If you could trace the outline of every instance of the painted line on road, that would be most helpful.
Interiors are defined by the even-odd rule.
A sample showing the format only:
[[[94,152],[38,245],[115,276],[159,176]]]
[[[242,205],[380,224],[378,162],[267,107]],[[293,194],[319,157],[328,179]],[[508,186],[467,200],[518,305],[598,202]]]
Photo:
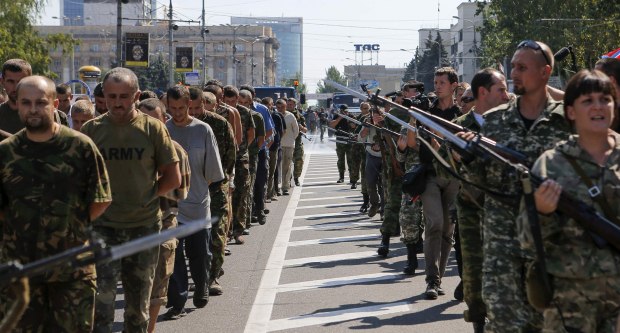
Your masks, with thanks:
[[[355,212],[337,212],[329,213],[315,214],[305,215],[295,216],[294,219],[310,219],[315,218],[332,217],[336,217],[351,216],[360,215],[364,214],[357,211]]]
[[[357,252],[324,256],[310,257],[295,259],[284,260],[284,266],[299,266],[311,263],[322,263],[342,261],[356,259],[368,258],[372,258],[377,256],[377,251],[366,251],[362,252]]]
[[[377,239],[382,236],[379,234],[368,234],[364,235],[351,236],[337,237],[325,238],[319,239],[315,239],[299,241],[293,241],[288,243],[288,246],[291,247],[311,245],[315,245],[328,244],[339,243],[352,241],[365,240]]]
[[[391,303],[379,304],[368,306],[326,312],[322,312],[299,316],[272,320],[268,324],[268,332],[290,329],[341,322],[364,318],[373,317],[404,312],[410,312],[412,307],[408,302],[404,301]]]
[[[327,184],[325,185],[311,185],[313,184],[308,185],[302,184],[302,188],[303,187],[307,189],[328,188],[331,187],[349,187],[352,185],[348,184],[344,184],[346,183],[327,185],[331,183],[332,182],[326,183],[327,182],[322,182],[320,183],[313,183],[316,184]]]
[[[353,222],[333,223],[329,223],[317,225],[304,226],[296,227],[292,228],[292,231],[327,230],[332,230],[358,227],[369,226],[380,226],[380,224],[376,222],[363,221],[365,222]]]
[[[258,288],[256,296],[250,312],[249,317],[244,330],[245,333],[260,333],[267,332],[267,326],[270,321],[277,292],[277,289],[282,271],[292,227],[296,210],[301,194],[302,187],[295,187],[293,189],[279,228],[274,243]],[[310,158],[306,158],[304,164],[301,177],[304,177]]]
[[[299,206],[298,205],[297,210],[303,209],[322,208],[334,208],[345,207],[354,206],[358,206],[361,204],[358,202],[347,202],[349,203],[329,204],[320,205],[304,206]]]
[[[277,286],[278,292],[284,292],[301,291],[311,289],[335,287],[354,284],[371,284],[374,282],[392,280],[403,277],[403,273],[372,273],[374,274],[369,274],[353,276],[340,277],[327,279],[306,281],[294,283],[284,284]]]
[[[322,197],[318,198],[307,198],[301,199],[298,201],[316,201],[325,200],[342,199],[361,198],[362,198],[362,195],[345,195],[341,196]],[[304,192],[301,194],[313,194],[316,192]]]

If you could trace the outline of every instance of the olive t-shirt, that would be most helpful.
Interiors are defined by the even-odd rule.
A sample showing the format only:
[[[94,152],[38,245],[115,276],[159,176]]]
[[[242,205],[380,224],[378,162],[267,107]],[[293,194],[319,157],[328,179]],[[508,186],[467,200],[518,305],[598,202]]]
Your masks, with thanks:
[[[127,124],[114,124],[107,113],[85,123],[81,131],[93,139],[105,160],[110,178],[112,193],[114,199],[112,203],[101,217],[95,221],[95,225],[116,228],[132,228],[152,225],[158,223],[161,216],[157,194],[157,170],[162,166],[179,161],[169,134],[163,123],[141,112]]]
[[[18,110],[9,107],[9,103],[8,101],[0,105],[0,129],[9,133],[14,134],[25,127],[18,114]]]

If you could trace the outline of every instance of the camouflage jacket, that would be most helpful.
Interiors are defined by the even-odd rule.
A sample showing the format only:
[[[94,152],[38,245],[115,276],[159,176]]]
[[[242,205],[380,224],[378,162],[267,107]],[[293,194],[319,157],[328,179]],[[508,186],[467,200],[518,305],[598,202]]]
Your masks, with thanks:
[[[473,186],[461,182],[461,188],[459,191],[459,195],[461,199],[470,202],[477,202],[479,206],[483,206],[484,195],[482,191],[478,189]],[[469,112],[453,120],[454,123],[473,132],[480,132],[481,126],[477,121],[474,115],[475,109],[475,105]],[[468,180],[470,178],[467,172],[467,168],[463,167],[461,163],[458,163],[457,166],[459,174]]]
[[[109,179],[104,159],[91,139],[84,135],[61,125],[59,133],[47,142],[33,142],[27,138],[25,129],[0,143],[0,206],[4,212],[4,220],[2,226],[3,259],[16,260],[23,264],[29,263],[88,243],[91,236],[91,224],[89,210],[91,204],[109,202],[112,198]],[[95,272],[94,264],[75,269],[63,266],[48,272],[41,278],[45,281],[52,282],[94,278]]]
[[[598,248],[595,244],[590,234],[577,222],[569,216],[557,212],[549,215],[539,215],[539,221],[545,250],[547,271],[551,274],[558,277],[583,279],[620,274],[620,254],[609,246]],[[614,132],[610,132],[615,141],[615,146],[604,166],[598,165],[578,144],[576,135],[572,136],[566,141],[560,142],[554,149],[546,151],[536,162],[532,169],[532,173],[539,176],[557,181],[562,187],[563,191],[571,196],[580,200],[593,207],[603,215],[603,211],[589,195],[588,187],[567,160],[566,155],[573,157],[586,174],[599,189],[610,207],[615,218],[620,220],[620,135]],[[534,247],[526,212],[523,206],[518,221],[520,240],[522,245],[527,254],[532,255]]]
[[[299,126],[307,127],[306,125],[306,121],[305,119],[299,110],[296,109],[290,112],[295,116]],[[295,145],[296,147],[303,143],[301,140],[303,131],[302,133],[301,128],[295,141]]]
[[[241,105],[237,105],[236,109],[237,109],[240,115],[242,128],[242,142],[239,146],[239,151],[237,155],[237,159],[244,158],[248,158],[248,150],[249,144],[247,140],[247,131],[252,128],[256,128],[253,118],[251,114],[251,110]]]
[[[207,111],[202,115],[196,118],[208,124],[212,129],[216,139],[222,167],[225,173],[225,177],[229,179],[233,172],[236,159],[236,147],[234,137],[234,132],[231,124],[222,116],[216,113]]]
[[[258,139],[261,135],[264,138],[266,134],[265,127],[265,121],[261,113],[250,109],[255,126],[255,137],[252,143],[249,144],[248,151],[251,157],[252,156],[258,155],[259,151],[258,143]]]
[[[484,116],[485,121],[480,131],[483,135],[507,147],[522,153],[527,157],[525,164],[530,167],[534,162],[544,151],[552,148],[557,142],[567,139],[570,133],[570,128],[564,117],[563,103],[555,101],[548,96],[545,108],[529,129],[526,128],[519,111],[519,98],[512,102],[487,111]],[[514,255],[521,255],[515,224],[519,211],[519,206],[522,190],[519,174],[511,167],[491,159],[484,160],[476,159],[466,167],[470,176],[480,183],[498,192],[514,196],[509,202],[501,202],[490,196],[486,197],[484,205],[485,217],[483,228],[485,243],[491,243]]]

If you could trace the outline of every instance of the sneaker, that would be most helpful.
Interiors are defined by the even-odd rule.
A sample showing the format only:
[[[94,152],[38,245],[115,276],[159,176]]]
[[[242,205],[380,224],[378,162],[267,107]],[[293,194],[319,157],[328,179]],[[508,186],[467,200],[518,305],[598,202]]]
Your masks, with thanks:
[[[379,210],[379,209],[378,205],[371,205],[369,209],[368,210],[368,216],[372,218],[373,217],[376,215]]]
[[[266,200],[265,198],[265,203],[271,203],[272,201],[272,199],[271,198],[267,198]]]
[[[224,255],[227,256],[231,255],[232,253],[231,251],[227,246],[224,250]]]
[[[234,236],[235,242],[236,244],[240,244],[240,245],[245,243],[245,241],[243,235],[236,235]]]
[[[264,217],[260,217],[258,220],[259,225],[264,225],[266,222],[266,217],[262,216]]]
[[[193,295],[193,303],[196,308],[203,308],[208,304],[209,300],[209,292],[208,288],[204,288],[207,286],[203,286],[200,288],[196,287],[196,290]]]
[[[250,235],[250,233],[249,228],[247,228],[243,230],[242,235]]]
[[[289,195],[289,191],[287,190],[283,190],[282,193],[282,195],[287,196]]]
[[[300,183],[298,178],[296,178],[295,177],[294,182],[296,186],[300,186]]]
[[[337,181],[337,183],[343,183],[344,182],[344,178],[339,178]]]
[[[277,201],[279,200],[275,197],[273,197],[272,196],[271,201]]]
[[[440,285],[438,285],[436,286],[437,294],[441,296],[445,295],[445,291],[442,289]]]
[[[356,183],[352,183],[351,185],[351,189],[356,189],[357,188],[357,184]]]
[[[173,307],[171,307],[167,312],[162,315],[162,320],[167,321],[172,320],[176,320],[181,318],[187,314],[185,310],[183,309],[177,309]]]
[[[251,223],[257,223],[258,221],[258,217],[256,216],[251,216]]]
[[[222,286],[219,283],[217,279],[215,279],[210,283],[209,288],[209,294],[214,296],[218,296],[223,294],[223,290]]]
[[[268,209],[263,209],[263,213],[265,214],[269,214],[270,212],[270,210]]]
[[[282,192],[280,191],[276,191],[276,195],[279,196],[283,195],[282,194]]]
[[[436,284],[433,282],[429,283],[428,282],[427,287],[425,293],[426,299],[433,300],[438,298],[438,293]]]

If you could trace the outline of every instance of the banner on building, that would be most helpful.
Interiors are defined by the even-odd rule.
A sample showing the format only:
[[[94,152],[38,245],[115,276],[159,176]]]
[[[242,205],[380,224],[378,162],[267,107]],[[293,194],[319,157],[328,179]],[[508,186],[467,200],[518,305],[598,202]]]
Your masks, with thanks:
[[[193,72],[193,47],[176,47],[176,72]]]
[[[149,67],[149,33],[125,33],[125,66],[130,67]]]
[[[195,86],[199,86],[201,82],[199,73],[197,72],[186,72],[184,73],[185,77],[185,84],[188,85]]]

